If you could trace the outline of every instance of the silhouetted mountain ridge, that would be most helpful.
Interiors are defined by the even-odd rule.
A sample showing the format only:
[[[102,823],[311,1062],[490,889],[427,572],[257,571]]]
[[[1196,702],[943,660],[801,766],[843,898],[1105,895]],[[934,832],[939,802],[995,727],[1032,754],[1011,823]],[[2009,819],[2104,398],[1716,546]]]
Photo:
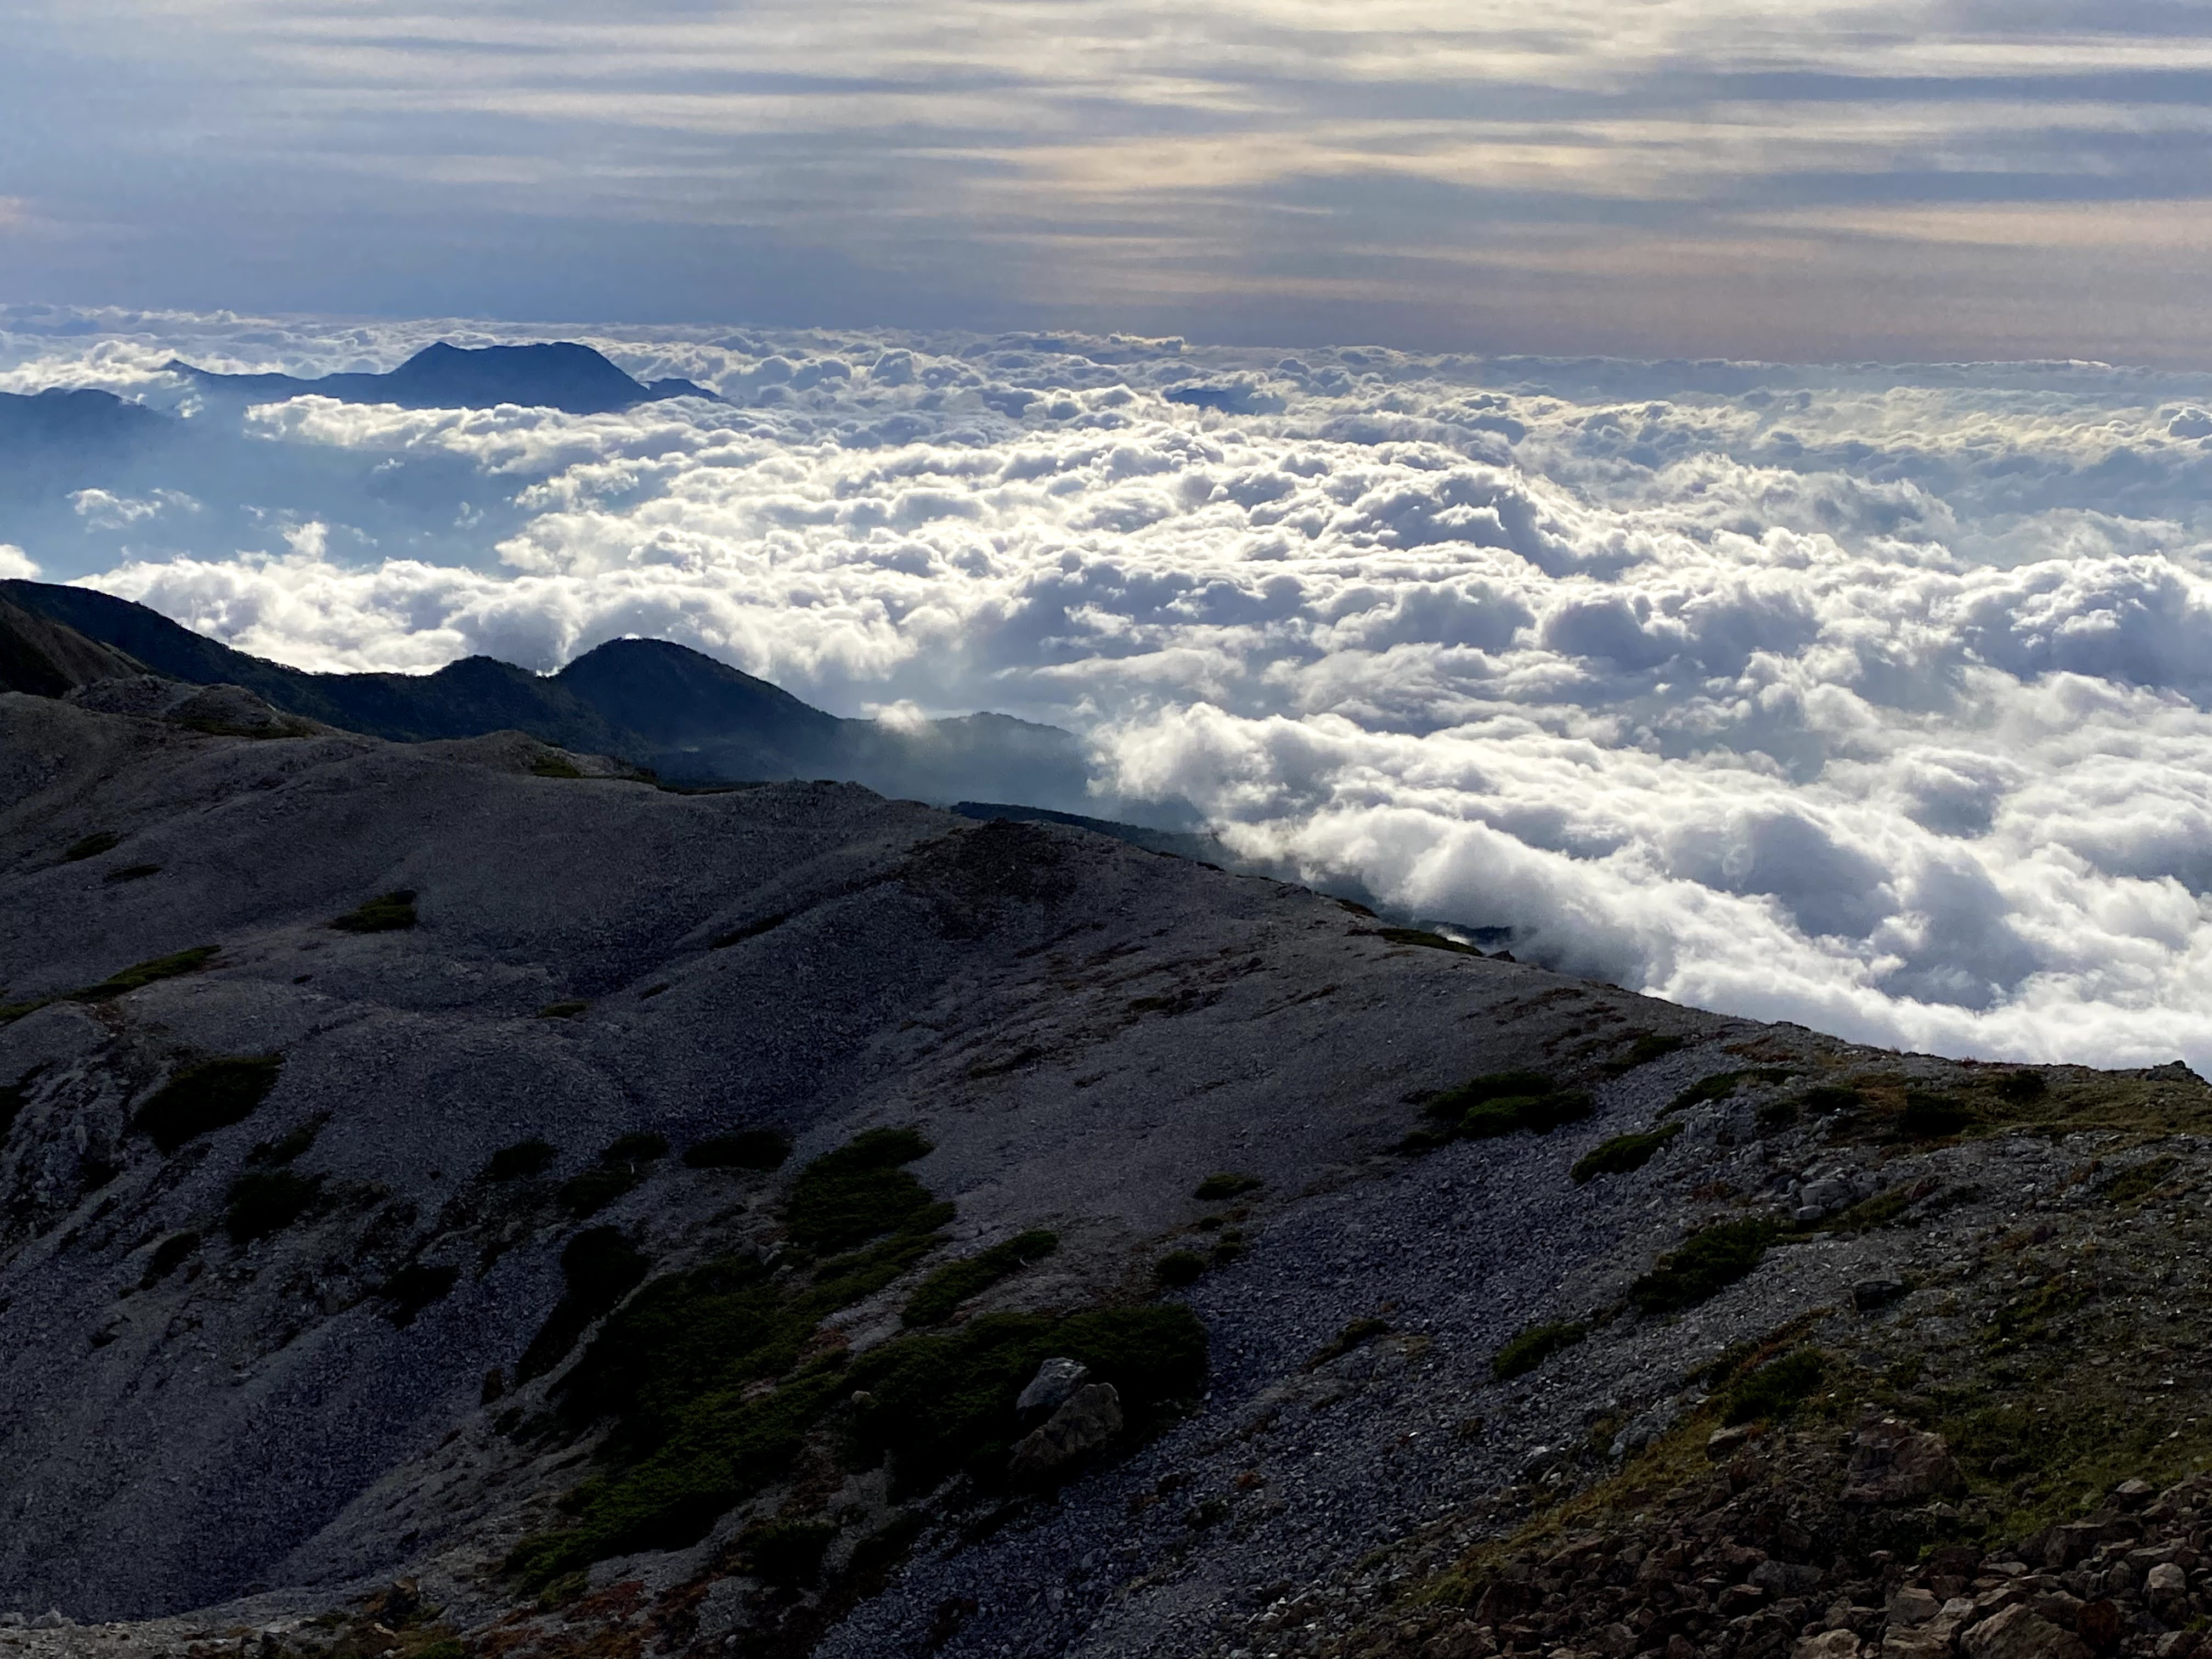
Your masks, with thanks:
[[[354,404],[388,404],[407,408],[491,407],[504,404],[551,408],[575,415],[615,412],[642,403],[678,397],[714,397],[688,380],[672,379],[641,383],[592,348],[568,342],[465,348],[439,341],[386,373],[343,373],[310,379],[271,373],[228,375],[173,359],[166,368],[189,377],[204,393],[268,402],[313,394]]]
[[[186,629],[147,607],[90,589],[18,580],[0,582],[0,599],[168,678],[198,684],[238,684],[283,712],[390,740],[412,742],[471,737],[512,728],[568,750],[622,756],[671,781],[692,785],[814,777],[860,782],[888,795],[945,801],[963,798],[1011,799],[1063,810],[1091,805],[1083,747],[1066,731],[994,714],[900,725],[834,716],[768,683],[681,645],[652,639],[608,641],[549,677],[483,655],[463,659],[428,675],[309,672],[244,653]]]

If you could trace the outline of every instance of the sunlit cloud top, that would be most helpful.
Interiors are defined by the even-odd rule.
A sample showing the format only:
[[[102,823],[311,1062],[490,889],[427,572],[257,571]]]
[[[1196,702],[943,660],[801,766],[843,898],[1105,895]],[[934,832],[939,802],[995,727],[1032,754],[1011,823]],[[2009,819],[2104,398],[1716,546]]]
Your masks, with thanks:
[[[619,8],[466,0],[431,10],[368,0],[33,0],[14,9],[0,64],[0,233],[14,298],[398,313],[1124,329],[1232,340],[1368,339],[1415,347],[1810,358],[2089,357],[2198,363],[2207,356],[2199,273],[2212,238],[2212,21],[2203,6],[2140,0],[1817,0],[1786,9],[1745,0],[1057,0],[644,1]]]

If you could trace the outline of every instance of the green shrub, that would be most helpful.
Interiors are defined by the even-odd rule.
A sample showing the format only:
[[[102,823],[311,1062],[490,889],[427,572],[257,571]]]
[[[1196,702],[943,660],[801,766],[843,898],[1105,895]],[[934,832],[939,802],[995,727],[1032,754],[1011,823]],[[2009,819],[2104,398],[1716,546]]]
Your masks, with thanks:
[[[1731,1387],[1723,1403],[1723,1419],[1731,1425],[1755,1420],[1778,1421],[1787,1417],[1818,1390],[1826,1376],[1826,1357],[1816,1348],[1800,1347],[1767,1363]]]
[[[1216,1173],[1209,1176],[1200,1182],[1194,1191],[1194,1197],[1203,1201],[1227,1200],[1263,1188],[1266,1183],[1262,1178],[1249,1175],[1229,1173]]]
[[[1804,1109],[1822,1115],[1856,1109],[1864,1103],[1863,1094],[1857,1088],[1836,1085],[1819,1085],[1807,1090],[1800,1100]]]
[[[2156,1157],[2123,1171],[2101,1187],[2101,1194],[2113,1203],[2124,1205],[2139,1201],[2166,1182],[2180,1165],[2179,1158],[2171,1155]]]
[[[1423,1107],[1425,1115],[1446,1124],[1459,1122],[1471,1108],[1502,1098],[1540,1097],[1553,1092],[1556,1087],[1552,1079],[1541,1073],[1528,1070],[1515,1070],[1480,1075],[1455,1087],[1431,1096]]]
[[[1905,1106],[1896,1123],[1900,1133],[1915,1138],[1942,1138],[1957,1134],[1974,1122],[1974,1115],[1966,1105],[1948,1097],[1912,1090],[1906,1094]]]
[[[1393,945],[1425,947],[1481,957],[1485,953],[1474,945],[1453,939],[1431,931],[1400,927],[1383,927],[1371,931]]]
[[[773,1585],[794,1588],[815,1583],[823,1559],[839,1530],[831,1522],[818,1521],[775,1522],[750,1530],[738,1540],[754,1576]]]
[[[532,774],[538,777],[568,780],[581,779],[586,775],[574,763],[558,755],[549,754],[541,757],[534,762],[531,769]]]
[[[1588,1118],[1595,1110],[1590,1097],[1583,1091],[1561,1091],[1539,1095],[1501,1097],[1471,1109],[1461,1121],[1460,1133],[1469,1139],[1490,1139],[1525,1130],[1540,1134],[1567,1123]]]
[[[820,1264],[814,1275],[812,1288],[800,1304],[810,1317],[819,1317],[862,1300],[897,1279],[923,1257],[943,1244],[941,1233],[897,1233],[860,1249],[834,1257]]]
[[[1304,1369],[1308,1371],[1316,1370],[1367,1343],[1390,1333],[1392,1328],[1385,1320],[1371,1317],[1364,1317],[1349,1322],[1306,1361]]]
[[[1194,1283],[1205,1272],[1208,1265],[1206,1257],[1188,1250],[1176,1250],[1164,1256],[1155,1264],[1154,1275],[1161,1285],[1172,1288],[1184,1287]]]
[[[1620,1074],[1668,1056],[1686,1045],[1688,1038],[1682,1035],[1663,1035],[1646,1031],[1637,1033],[1626,1053],[1607,1065],[1605,1070]]]
[[[219,954],[219,946],[204,945],[143,962],[120,971],[98,984],[66,993],[63,1000],[81,1002],[100,1001],[119,996],[155,982],[197,971]]]
[[[234,1244],[240,1247],[283,1231],[303,1215],[319,1196],[319,1178],[301,1176],[286,1170],[248,1170],[234,1181],[228,1191],[224,1228]]]
[[[90,834],[70,844],[61,855],[63,862],[72,862],[86,860],[112,850],[121,844],[122,836],[114,832],[102,831]]]
[[[150,1289],[180,1266],[199,1249],[203,1242],[201,1234],[196,1231],[185,1231],[165,1238],[150,1255],[140,1282],[141,1291]]]
[[[1550,1356],[1582,1341],[1588,1335],[1588,1328],[1582,1323],[1563,1322],[1534,1326],[1522,1332],[1500,1348],[1493,1357],[1491,1368],[1494,1377],[1501,1381],[1510,1380],[1534,1371]]]
[[[1683,1125],[1675,1121],[1652,1131],[1623,1135],[1607,1139],[1577,1162],[1571,1170],[1571,1179],[1577,1184],[1585,1183],[1601,1175],[1632,1173],[1642,1168],[1672,1139],[1681,1132]]]
[[[1771,1131],[1788,1127],[1798,1120],[1800,1114],[1798,1104],[1784,1097],[1765,1102],[1755,1109],[1754,1120],[1759,1129]]]
[[[601,1226],[579,1233],[565,1246],[561,1261],[565,1291],[517,1365],[517,1384],[549,1371],[567,1356],[590,1322],[605,1314],[645,1277],[649,1262],[617,1229]]]
[[[566,1000],[546,1004],[536,1011],[535,1018],[544,1019],[565,1019],[576,1018],[587,1011],[590,1006],[587,1001],[578,1000]]]
[[[414,1262],[403,1267],[380,1286],[375,1295],[392,1304],[386,1311],[393,1325],[404,1328],[424,1310],[448,1295],[459,1280],[458,1267]]]
[[[105,884],[115,885],[147,878],[161,873],[162,866],[154,863],[140,863],[119,867],[103,874],[102,880]]]
[[[1730,1097],[1746,1083],[1774,1084],[1786,1081],[1797,1074],[1786,1067],[1757,1067],[1720,1073],[1700,1080],[1679,1092],[1662,1112],[1662,1116]]]
[[[902,1314],[902,1322],[909,1327],[939,1324],[949,1318],[959,1304],[1024,1268],[1049,1255],[1058,1246],[1057,1236],[1046,1230],[1028,1231],[969,1258],[951,1263],[932,1273],[908,1300]]]
[[[760,918],[716,936],[709,941],[708,948],[712,950],[726,949],[762,935],[781,926],[790,920],[788,914],[778,913]]]
[[[665,1136],[656,1132],[641,1131],[626,1133],[608,1145],[599,1155],[601,1164],[613,1165],[654,1161],[665,1158],[670,1151],[670,1143]]]
[[[1899,1184],[1853,1205],[1836,1215],[1811,1224],[1812,1229],[1846,1234],[1856,1234],[1889,1224],[1926,1193],[1927,1188]]]
[[[2011,1103],[2026,1104],[2043,1097],[2048,1091],[2048,1081],[2042,1073],[2031,1070],[2019,1070],[2009,1073],[1999,1079],[1995,1085],[1995,1091],[2002,1099]]]
[[[289,1164],[312,1147],[325,1123],[324,1118],[317,1117],[294,1127],[274,1141],[258,1143],[247,1154],[247,1162],[253,1164],[279,1166]]]
[[[557,1156],[556,1149],[542,1139],[532,1137],[496,1151],[487,1162],[483,1177],[490,1182],[500,1182],[538,1176],[551,1166]]]
[[[791,1147],[788,1139],[779,1132],[765,1129],[750,1129],[701,1140],[685,1150],[682,1161],[689,1167],[702,1169],[731,1168],[764,1171],[777,1169],[789,1158]]]
[[[890,1232],[919,1233],[932,1231],[951,1219],[951,1206],[938,1204],[921,1182],[900,1166],[926,1155],[933,1147],[914,1129],[879,1128],[865,1132],[843,1146],[809,1162],[798,1176],[786,1206],[787,1227],[794,1242],[815,1249],[840,1249]]]
[[[133,1120],[133,1129],[148,1135],[163,1153],[172,1152],[199,1136],[243,1121],[257,1109],[275,1085],[282,1064],[281,1056],[270,1055],[216,1058],[182,1066],[139,1110]]]
[[[1653,1268],[1631,1284],[1629,1300],[1642,1311],[1651,1314],[1673,1313],[1694,1306],[1753,1272],[1779,1230],[1774,1222],[1763,1217],[1716,1224],[1694,1233],[1677,1249],[1662,1255]]]
[[[349,910],[343,915],[333,918],[330,925],[343,933],[395,933],[415,925],[415,894],[404,887],[398,891],[374,898],[356,910]]]
[[[634,1165],[600,1165],[581,1171],[561,1183],[556,1194],[559,1203],[576,1220],[587,1218],[637,1187],[645,1177]]]

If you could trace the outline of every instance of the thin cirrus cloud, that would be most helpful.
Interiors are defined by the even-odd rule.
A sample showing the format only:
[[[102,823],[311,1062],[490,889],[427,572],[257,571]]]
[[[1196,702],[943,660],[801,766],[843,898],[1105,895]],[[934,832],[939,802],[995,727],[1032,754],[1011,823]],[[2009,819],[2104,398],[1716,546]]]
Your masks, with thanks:
[[[9,518],[0,569],[92,581],[249,648],[312,667],[425,669],[477,651],[548,669],[623,633],[677,638],[837,710],[996,708],[1082,732],[1103,799],[1187,799],[1237,848],[1433,920],[1513,929],[1516,954],[1691,1002],[1944,1052],[2124,1063],[2212,1059],[2212,375],[2075,365],[1794,369],[1742,362],[1489,359],[1342,348],[1284,354],[1116,336],[637,328],[586,337],[641,378],[682,375],[720,394],[587,417],[520,409],[405,410],[301,398],[241,411],[199,407],[167,360],[301,373],[388,367],[432,338],[483,343],[530,332],[452,322],[367,325],[27,307],[0,312],[0,390],[102,384],[182,417],[170,443]]]
[[[398,314],[720,316],[878,325],[1134,328],[1227,340],[1371,337],[1416,347],[1814,357],[2023,356],[2199,362],[2212,30],[2195,5],[1825,0],[1783,10],[1743,0],[1489,3],[953,0],[923,9],[871,0],[524,6],[481,0],[431,10],[372,0],[35,0],[15,15],[0,78],[0,191],[24,205],[1,226],[19,295]]]

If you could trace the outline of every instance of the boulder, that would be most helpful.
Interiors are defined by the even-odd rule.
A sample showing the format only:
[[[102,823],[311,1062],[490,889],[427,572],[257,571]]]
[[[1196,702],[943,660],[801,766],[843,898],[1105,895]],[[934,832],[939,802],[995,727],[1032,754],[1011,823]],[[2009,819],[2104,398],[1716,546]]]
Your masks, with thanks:
[[[1752,1425],[1740,1425],[1715,1430],[1708,1438],[1706,1450],[1709,1459],[1716,1462],[1726,1462],[1747,1446],[1758,1432]]]
[[[1123,1428],[1124,1419],[1117,1391],[1109,1383],[1086,1383],[1065,1400],[1045,1423],[1016,1443],[1009,1468],[1010,1476],[1018,1482],[1034,1483],[1051,1480],[1114,1438]]]
[[[2151,1565],[2144,1582],[2145,1593],[2154,1609],[2163,1613],[2178,1604],[2186,1604],[2189,1591],[2186,1574],[2180,1566],[2170,1561]]]
[[[1016,1410],[1027,1421],[1053,1413],[1089,1381],[1088,1367],[1073,1358],[1057,1357],[1042,1360],[1036,1373],[1018,1398]]]
[[[2079,1638],[2039,1617],[2023,1605],[2014,1605],[1967,1628],[1960,1638],[1960,1647],[1966,1659],[2089,1659],[2091,1650]]]
[[[1898,1300],[1906,1293],[1907,1287],[1903,1281],[1891,1278],[1875,1278],[1858,1281],[1852,1285],[1850,1295],[1855,1310],[1863,1313],[1875,1310]]]
[[[1936,1618],[1942,1607],[1932,1593],[1922,1588],[1907,1586],[1898,1589],[1889,1599],[1887,1614],[1889,1623],[1894,1626],[1915,1627],[1927,1624]]]
[[[1963,1475],[1941,1437],[1916,1430],[1898,1419],[1883,1418],[1864,1425],[1856,1434],[1843,1499],[1845,1504],[1869,1505],[1915,1503],[1955,1495],[1965,1489]]]

